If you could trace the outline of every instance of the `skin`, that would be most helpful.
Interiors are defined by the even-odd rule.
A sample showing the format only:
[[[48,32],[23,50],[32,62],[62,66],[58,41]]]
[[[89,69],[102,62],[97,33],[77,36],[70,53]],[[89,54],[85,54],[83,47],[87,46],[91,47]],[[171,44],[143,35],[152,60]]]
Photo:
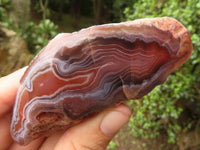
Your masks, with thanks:
[[[107,109],[85,120],[81,123],[71,128],[64,132],[59,132],[47,138],[41,138],[33,141],[29,144],[25,146],[22,146],[13,141],[10,134],[10,126],[12,111],[17,90],[20,84],[19,81],[23,74],[26,68],[23,68],[7,76],[0,78],[0,135],[0,139],[1,143],[0,146],[0,150],[6,150],[4,149],[15,150],[39,150],[37,149],[44,150],[83,150],[103,150],[106,148],[110,141],[120,129],[122,127],[128,122],[131,115],[131,112],[129,108],[123,104],[119,104],[118,106]]]

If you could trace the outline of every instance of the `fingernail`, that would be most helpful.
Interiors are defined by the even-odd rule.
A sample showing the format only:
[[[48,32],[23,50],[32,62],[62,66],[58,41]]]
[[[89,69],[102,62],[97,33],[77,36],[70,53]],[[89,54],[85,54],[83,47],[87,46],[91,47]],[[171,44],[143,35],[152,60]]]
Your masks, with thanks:
[[[120,129],[122,127],[129,121],[130,115],[131,115],[130,110],[125,111],[127,112],[113,111],[109,112],[104,118],[101,123],[100,128],[104,135],[109,137],[113,137]]]

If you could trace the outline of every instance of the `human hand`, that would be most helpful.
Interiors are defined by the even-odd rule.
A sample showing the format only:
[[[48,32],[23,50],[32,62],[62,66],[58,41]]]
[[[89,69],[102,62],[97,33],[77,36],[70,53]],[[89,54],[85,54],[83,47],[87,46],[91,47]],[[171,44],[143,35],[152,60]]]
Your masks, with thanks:
[[[22,146],[13,141],[10,134],[10,126],[12,111],[17,90],[19,86],[19,81],[24,72],[26,68],[23,68],[7,76],[0,78],[0,144],[0,150],[6,150],[4,149],[15,150],[38,150],[36,149],[45,150],[53,150],[51,149],[60,150],[104,150],[107,146],[109,142],[119,130],[123,126],[128,122],[131,114],[131,112],[128,107],[123,104],[121,104],[115,107],[109,108],[87,119],[81,123],[68,129],[67,131],[58,132],[52,135],[47,138],[40,138],[31,142],[31,143],[25,146]]]

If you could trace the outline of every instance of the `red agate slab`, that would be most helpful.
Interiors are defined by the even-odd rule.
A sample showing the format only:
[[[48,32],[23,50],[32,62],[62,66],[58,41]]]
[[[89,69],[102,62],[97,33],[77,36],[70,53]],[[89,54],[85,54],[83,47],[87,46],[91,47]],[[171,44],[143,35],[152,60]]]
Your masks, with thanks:
[[[191,54],[192,50],[192,45],[189,32],[183,25],[173,18],[163,17],[164,18],[142,19],[132,21],[94,26],[72,33],[63,33],[56,36],[35,58],[29,66],[21,80],[21,84],[18,90],[15,103],[11,125],[11,134],[14,140],[19,143],[24,145],[41,136],[46,136],[58,130],[66,129],[75,124],[90,114],[114,105],[124,100],[138,99],[149,93],[154,87],[163,83],[171,72],[187,61]]]

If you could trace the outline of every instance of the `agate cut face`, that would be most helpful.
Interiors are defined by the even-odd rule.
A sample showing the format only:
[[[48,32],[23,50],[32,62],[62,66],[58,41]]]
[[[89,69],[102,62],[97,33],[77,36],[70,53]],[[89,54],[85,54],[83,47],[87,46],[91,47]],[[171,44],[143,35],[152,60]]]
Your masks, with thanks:
[[[149,93],[154,87],[164,82],[169,74],[186,61],[192,53],[192,46],[188,30],[180,23],[174,19],[166,17],[163,18],[143,19],[115,24],[108,24],[95,26],[76,32],[70,34],[64,33],[57,36],[38,54],[29,66],[21,80],[21,84],[18,91],[14,108],[11,126],[11,133],[14,140],[21,144],[26,144],[40,136],[46,136],[58,130],[66,129],[75,124],[90,114],[114,105],[124,100],[138,99]]]

